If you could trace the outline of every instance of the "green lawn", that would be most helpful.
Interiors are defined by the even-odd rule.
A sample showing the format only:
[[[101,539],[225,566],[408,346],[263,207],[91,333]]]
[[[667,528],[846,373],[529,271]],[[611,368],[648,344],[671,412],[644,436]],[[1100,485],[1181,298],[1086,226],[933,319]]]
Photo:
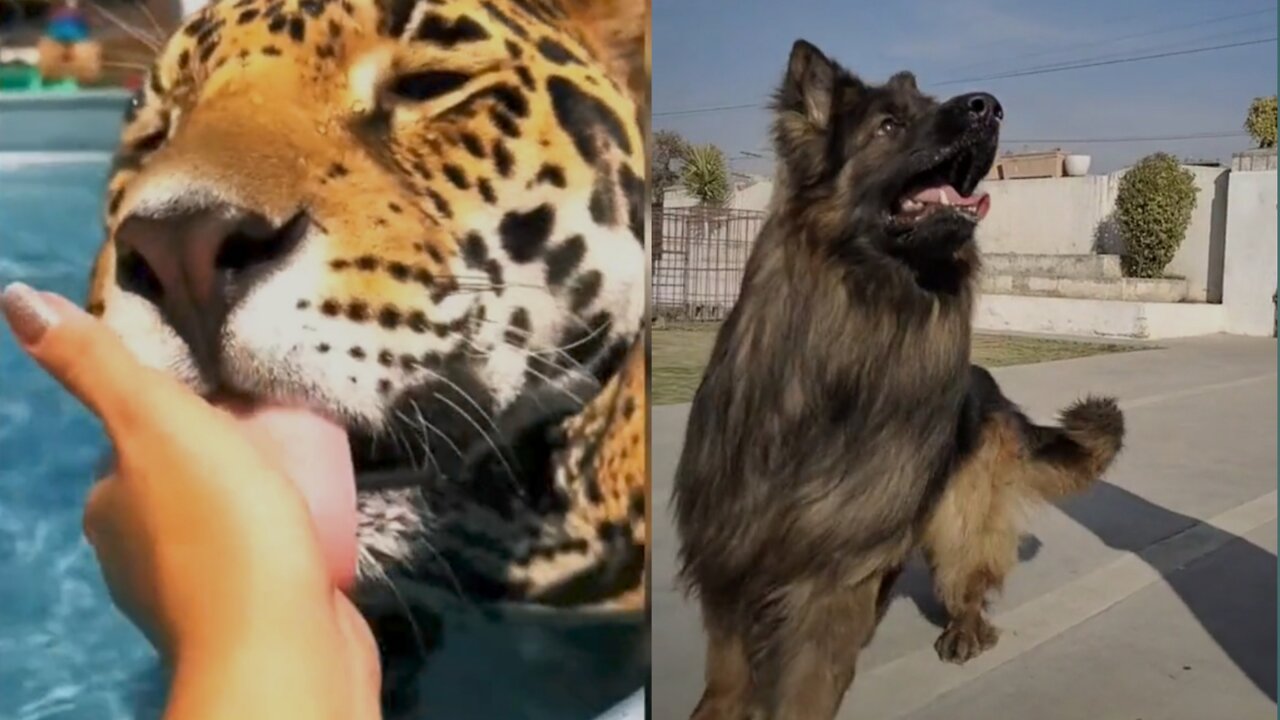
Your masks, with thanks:
[[[718,328],[718,323],[690,323],[686,324],[670,324],[652,331],[652,401],[655,406],[689,402],[700,380]],[[1067,341],[1018,336],[980,335],[974,336],[973,355],[975,363],[990,367],[1026,364],[1082,357],[1098,354],[1146,349],[1146,346]]]

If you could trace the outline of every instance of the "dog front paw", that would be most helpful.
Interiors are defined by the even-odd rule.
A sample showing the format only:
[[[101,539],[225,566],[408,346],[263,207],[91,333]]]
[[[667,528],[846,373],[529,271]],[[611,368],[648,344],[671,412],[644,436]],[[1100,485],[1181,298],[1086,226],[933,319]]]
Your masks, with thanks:
[[[934,646],[939,658],[944,661],[958,664],[962,664],[976,657],[996,644],[1000,632],[983,618],[979,617],[975,620],[953,621],[936,640]]]

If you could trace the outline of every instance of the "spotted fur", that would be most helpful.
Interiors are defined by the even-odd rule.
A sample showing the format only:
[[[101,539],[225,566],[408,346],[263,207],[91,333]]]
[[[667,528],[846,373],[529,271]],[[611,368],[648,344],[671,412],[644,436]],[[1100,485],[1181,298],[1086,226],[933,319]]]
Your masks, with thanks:
[[[647,3],[638,0],[220,0],[187,19],[168,42],[130,106],[108,186],[105,241],[93,271],[89,307],[116,329],[144,362],[168,371],[202,393],[234,392],[264,400],[309,403],[342,420],[358,439],[357,461],[416,471],[411,485],[360,488],[361,577],[405,576],[475,600],[637,610],[643,606],[646,502],[643,207],[647,86]],[[266,234],[222,228],[228,217],[253,219]]]

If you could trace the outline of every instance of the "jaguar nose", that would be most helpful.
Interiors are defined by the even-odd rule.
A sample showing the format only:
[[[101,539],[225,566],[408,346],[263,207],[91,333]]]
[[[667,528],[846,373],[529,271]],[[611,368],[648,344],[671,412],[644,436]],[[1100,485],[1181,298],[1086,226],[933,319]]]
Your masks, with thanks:
[[[278,223],[251,209],[225,203],[208,203],[193,207],[133,212],[122,220],[114,236],[117,253],[117,285],[154,303],[187,344],[203,370],[216,367],[223,326],[233,306],[282,263],[303,238],[311,221],[303,210]]]

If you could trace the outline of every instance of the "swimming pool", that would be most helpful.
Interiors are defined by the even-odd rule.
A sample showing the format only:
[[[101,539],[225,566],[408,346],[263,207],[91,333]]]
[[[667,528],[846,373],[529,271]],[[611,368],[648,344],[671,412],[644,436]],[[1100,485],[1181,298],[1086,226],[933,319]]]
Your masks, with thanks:
[[[92,417],[25,358],[6,331],[0,333],[0,717],[18,720],[119,720],[159,717],[164,685],[154,655],[144,640],[110,605],[91,551],[81,537],[80,517],[94,464],[105,444]],[[423,713],[441,720],[509,718],[583,720],[595,717],[643,686],[648,674],[648,639],[642,628],[613,622],[568,627],[555,623],[496,621],[477,613],[445,618],[446,642],[422,680]],[[93,253],[101,237],[99,211],[107,164],[100,162],[0,164],[0,284],[18,280],[82,301]],[[633,695],[626,717],[643,717],[643,704]]]

